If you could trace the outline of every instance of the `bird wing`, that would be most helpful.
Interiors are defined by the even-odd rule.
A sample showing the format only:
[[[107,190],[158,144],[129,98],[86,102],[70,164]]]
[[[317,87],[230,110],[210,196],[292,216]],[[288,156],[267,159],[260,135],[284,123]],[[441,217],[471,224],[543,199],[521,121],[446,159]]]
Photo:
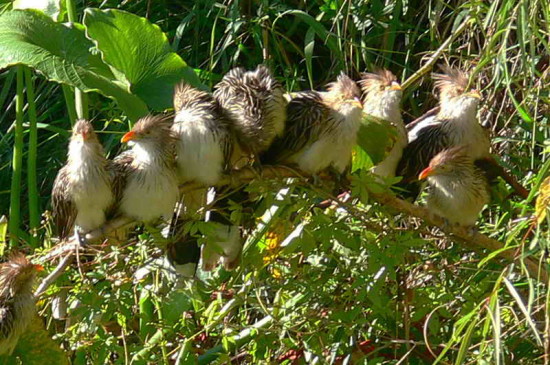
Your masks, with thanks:
[[[77,213],[76,207],[69,194],[69,174],[67,166],[60,169],[55,179],[52,191],[52,205],[54,222],[57,228],[59,237],[63,239],[69,236],[74,225]]]
[[[9,337],[12,332],[14,323],[13,319],[13,315],[14,309],[12,303],[5,303],[5,305],[0,308],[0,338],[5,339]]]
[[[300,151],[308,145],[312,143],[323,133],[325,133],[336,124],[331,113],[331,109],[324,104],[321,95],[317,92],[302,92],[287,104],[287,121],[284,136],[275,140],[272,146],[262,157],[263,162],[270,163],[278,163],[283,162],[292,155]]]
[[[113,203],[107,214],[108,219],[113,218],[117,211],[123,196],[123,193],[127,183],[128,178],[133,169],[132,164],[134,157],[131,150],[123,152],[117,156],[113,160],[108,162],[107,169],[109,173],[114,198]]]
[[[406,126],[407,131],[409,132],[414,128],[421,124],[425,123],[428,120],[433,120],[440,110],[439,106],[433,108],[421,116],[414,120],[408,123]]]
[[[403,182],[410,182],[416,180],[420,172],[429,165],[430,160],[438,153],[449,146],[448,137],[443,128],[441,122],[436,123],[432,122],[427,124],[415,131],[415,135],[411,137],[412,130],[409,134],[409,143],[405,148],[403,152],[403,156],[399,163],[397,170],[397,176],[403,176]]]

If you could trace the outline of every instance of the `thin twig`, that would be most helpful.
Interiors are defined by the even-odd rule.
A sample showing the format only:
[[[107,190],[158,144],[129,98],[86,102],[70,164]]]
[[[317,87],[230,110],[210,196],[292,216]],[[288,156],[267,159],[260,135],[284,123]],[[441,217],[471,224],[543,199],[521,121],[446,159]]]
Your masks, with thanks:
[[[405,89],[412,85],[415,82],[422,77],[431,70],[433,66],[436,62],[441,54],[445,52],[448,47],[467,27],[472,16],[467,15],[461,24],[452,34],[448,39],[444,41],[438,49],[431,55],[426,63],[406,80],[402,85],[402,88]]]
[[[57,279],[72,262],[74,260],[75,256],[74,252],[70,252],[61,260],[57,266],[48,276],[43,279],[38,287],[34,293],[35,297],[39,297],[47,290],[49,286],[53,284]]]
[[[518,258],[513,250],[503,250],[504,244],[478,232],[472,233],[468,227],[458,226],[447,227],[443,218],[434,215],[425,208],[415,205],[389,194],[379,194],[371,193],[372,197],[381,204],[388,206],[414,217],[420,218],[430,225],[436,226],[445,231],[446,234],[475,250],[479,250],[481,248],[493,251],[500,251],[498,255],[510,262],[513,262]],[[527,256],[525,263],[530,276],[544,283],[548,283],[548,276],[547,269],[531,258]]]

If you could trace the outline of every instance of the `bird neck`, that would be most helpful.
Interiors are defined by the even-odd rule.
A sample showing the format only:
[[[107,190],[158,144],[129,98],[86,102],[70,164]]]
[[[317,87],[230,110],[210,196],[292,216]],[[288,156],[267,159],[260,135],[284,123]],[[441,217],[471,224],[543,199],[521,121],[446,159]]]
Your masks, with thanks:
[[[106,161],[101,147],[91,143],[83,143],[79,141],[72,141],[69,145],[68,160],[68,165],[71,170],[92,170],[105,167]]]
[[[133,145],[132,150],[134,155],[134,159],[133,163],[138,167],[157,165],[167,165],[167,161],[169,160],[169,152],[168,147],[156,141],[138,141]]]
[[[431,176],[429,178],[429,182],[441,188],[447,189],[450,188],[455,188],[459,186],[468,185],[472,181],[473,177],[473,172],[471,168],[463,167],[455,167],[452,172],[448,173]]]
[[[399,104],[396,105],[390,101],[383,98],[381,98],[377,101],[371,101],[367,99],[364,104],[364,112],[369,115],[388,121],[395,123],[401,122],[402,120],[401,114],[399,108]]]
[[[477,105],[473,103],[470,103],[466,105],[460,102],[460,99],[456,100],[451,100],[441,103],[441,108],[437,116],[441,119],[449,119],[462,121],[467,122],[477,122],[476,119]]]

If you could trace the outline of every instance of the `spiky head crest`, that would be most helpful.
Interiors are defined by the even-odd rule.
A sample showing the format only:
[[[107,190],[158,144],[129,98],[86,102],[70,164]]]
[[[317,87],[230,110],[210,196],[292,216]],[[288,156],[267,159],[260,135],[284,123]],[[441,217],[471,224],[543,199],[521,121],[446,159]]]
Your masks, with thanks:
[[[341,96],[341,99],[348,100],[359,99],[361,95],[360,89],[355,82],[349,77],[342,72],[337,78],[337,80],[328,84],[327,87],[328,92],[332,94]]]
[[[361,79],[358,84],[361,86],[363,93],[375,92],[381,91],[392,86],[399,86],[396,76],[390,71],[386,69],[380,69],[370,73],[361,73]]]
[[[451,148],[446,149],[440,152],[431,159],[429,166],[433,169],[439,168],[442,166],[454,167],[459,166],[471,165],[473,161],[471,156],[468,152],[468,146],[456,146]]]
[[[23,290],[31,290],[34,280],[36,272],[44,269],[39,265],[33,265],[22,253],[16,252],[8,256],[8,260],[0,265],[0,298],[3,299],[16,295]]]
[[[97,134],[96,134],[92,124],[90,121],[83,119],[78,119],[72,129],[72,138],[81,138],[88,141],[96,142],[98,141]]]
[[[435,82],[435,88],[439,91],[440,99],[444,101],[462,95],[468,91],[469,77],[468,73],[458,69],[444,65],[440,67],[443,73],[433,73],[432,76]]]
[[[214,102],[214,99],[212,95],[206,91],[200,90],[190,85],[184,81],[182,81],[176,85],[174,92],[173,102],[175,111],[176,113],[184,109],[199,108],[207,106],[211,106]]]

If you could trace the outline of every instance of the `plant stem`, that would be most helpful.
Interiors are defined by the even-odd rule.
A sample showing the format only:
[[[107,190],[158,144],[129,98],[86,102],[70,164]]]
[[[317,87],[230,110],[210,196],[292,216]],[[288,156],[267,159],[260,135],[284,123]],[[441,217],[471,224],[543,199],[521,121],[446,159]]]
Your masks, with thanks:
[[[37,185],[37,172],[36,168],[37,152],[37,119],[35,101],[35,96],[33,82],[31,72],[29,68],[25,67],[24,72],[27,95],[29,126],[29,140],[28,145],[27,168],[28,201],[29,209],[30,243],[32,247],[38,247],[38,238],[37,231],[40,225],[40,218],[39,195]]]
[[[74,97],[74,93],[72,89],[73,88],[68,85],[63,84],[62,87],[63,92],[64,96],[71,125],[71,128],[75,124],[77,117],[76,109],[75,104]]]
[[[23,106],[24,102],[23,87],[23,79],[24,73],[23,66],[17,66],[16,83],[16,119],[14,133],[14,139],[11,188],[10,193],[10,217],[9,221],[10,243],[11,249],[18,245],[18,232],[20,224],[20,201],[23,148]]]
[[[75,95],[75,104],[77,117],[80,119],[88,119],[88,104],[87,97],[84,92],[77,88],[74,89]],[[76,5],[74,0],[67,0],[66,4],[68,17],[69,22],[73,23],[77,22],[77,18]]]

